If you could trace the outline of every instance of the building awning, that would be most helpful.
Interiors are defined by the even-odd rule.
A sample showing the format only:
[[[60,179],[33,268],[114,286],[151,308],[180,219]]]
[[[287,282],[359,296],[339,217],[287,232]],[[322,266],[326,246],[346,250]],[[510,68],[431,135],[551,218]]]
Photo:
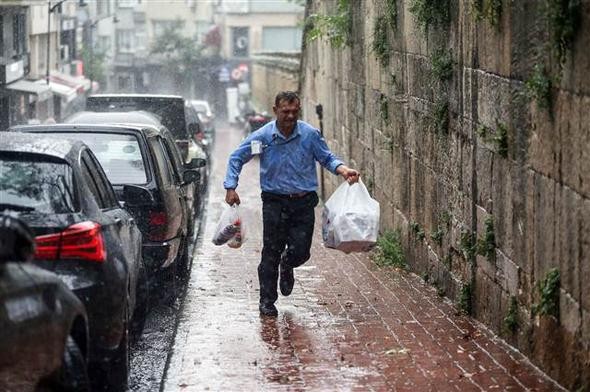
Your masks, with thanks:
[[[55,82],[50,79],[49,86],[50,90],[55,94],[61,96],[66,103],[70,102],[75,99],[78,95],[77,89],[60,83]],[[38,84],[42,84],[46,86],[46,82],[41,80],[35,83]]]
[[[77,93],[82,94],[87,91],[90,90],[91,84],[90,80],[82,76],[75,76],[69,75],[59,72],[51,72],[49,78],[50,82],[54,82],[71,87],[76,89]]]
[[[28,94],[37,96],[37,101],[44,101],[52,97],[51,88],[43,81],[39,81],[35,82],[28,80],[21,79],[5,86],[6,88],[10,90],[22,92]],[[42,84],[38,82],[44,83]]]

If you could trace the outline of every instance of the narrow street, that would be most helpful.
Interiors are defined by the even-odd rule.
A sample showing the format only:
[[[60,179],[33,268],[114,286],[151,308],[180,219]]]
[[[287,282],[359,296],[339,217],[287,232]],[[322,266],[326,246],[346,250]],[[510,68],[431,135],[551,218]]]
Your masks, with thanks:
[[[295,272],[296,284],[292,295],[277,301],[278,318],[260,318],[258,310],[258,290],[257,269],[262,243],[262,225],[257,162],[250,162],[244,169],[238,190],[248,229],[248,241],[239,249],[213,245],[210,240],[222,208],[224,193],[222,183],[228,154],[239,142],[242,132],[230,127],[219,127],[215,147],[208,202],[186,295],[180,309],[179,321],[163,384],[164,391],[194,391],[211,390],[234,391],[317,390],[428,391],[514,390],[555,391],[561,389],[520,354],[501,341],[480,324],[458,314],[451,303],[437,295],[436,290],[411,273],[376,266],[365,253],[348,255],[322,247],[319,220],[321,205],[316,209],[316,230],[311,260]]]

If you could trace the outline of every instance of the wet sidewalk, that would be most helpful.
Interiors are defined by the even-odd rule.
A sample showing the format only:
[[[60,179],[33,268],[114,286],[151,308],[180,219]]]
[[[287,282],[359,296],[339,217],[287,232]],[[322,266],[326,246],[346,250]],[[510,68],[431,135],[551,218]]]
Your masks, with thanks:
[[[222,208],[224,192],[222,185],[227,156],[239,141],[242,133],[230,127],[218,130],[207,212],[179,322],[178,329],[164,385],[164,391],[449,391],[514,390],[555,391],[561,389],[519,354],[469,318],[456,315],[455,307],[437,295],[436,290],[413,274],[375,266],[364,253],[348,255],[322,247],[319,220],[317,220],[311,260],[295,271],[296,283],[292,295],[278,299],[279,318],[260,318],[258,311],[258,289],[257,270],[262,244],[262,224],[257,161],[245,166],[238,189],[249,228],[247,241],[239,250],[213,245],[210,240]],[[316,217],[322,212],[318,206]]]

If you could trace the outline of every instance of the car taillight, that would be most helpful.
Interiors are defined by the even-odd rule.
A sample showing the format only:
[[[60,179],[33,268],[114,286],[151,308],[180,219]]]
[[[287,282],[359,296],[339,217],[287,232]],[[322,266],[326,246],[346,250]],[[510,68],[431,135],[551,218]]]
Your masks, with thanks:
[[[169,238],[168,232],[169,230],[169,223],[168,218],[165,212],[157,211],[150,211],[148,215],[148,225],[149,225],[147,233],[146,233],[148,238],[153,241],[164,241]]]
[[[150,211],[149,216],[149,224],[155,226],[159,226],[166,225],[167,223],[167,217],[165,213],[164,212],[156,211]]]
[[[201,142],[204,138],[204,133],[202,132],[198,132],[193,136],[195,136],[195,140]]]
[[[62,232],[46,235],[36,237],[36,249],[35,258],[41,260],[74,259],[79,259],[97,262],[104,262],[106,259],[106,250],[100,224],[93,222],[87,221],[71,225]]]

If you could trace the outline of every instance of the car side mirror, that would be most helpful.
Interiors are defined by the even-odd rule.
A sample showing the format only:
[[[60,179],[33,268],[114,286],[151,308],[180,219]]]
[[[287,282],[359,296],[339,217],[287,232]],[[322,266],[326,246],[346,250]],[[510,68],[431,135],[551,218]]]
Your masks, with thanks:
[[[185,168],[190,169],[198,169],[206,166],[207,163],[205,159],[201,158],[192,158],[190,162],[185,165]]]
[[[152,204],[154,201],[151,193],[145,188],[140,186],[134,185],[123,185],[123,201],[128,205],[133,205]]]
[[[191,169],[189,169],[184,171],[182,176],[183,178],[183,182],[186,183],[197,183],[199,182],[201,177],[199,172],[195,170]]]

